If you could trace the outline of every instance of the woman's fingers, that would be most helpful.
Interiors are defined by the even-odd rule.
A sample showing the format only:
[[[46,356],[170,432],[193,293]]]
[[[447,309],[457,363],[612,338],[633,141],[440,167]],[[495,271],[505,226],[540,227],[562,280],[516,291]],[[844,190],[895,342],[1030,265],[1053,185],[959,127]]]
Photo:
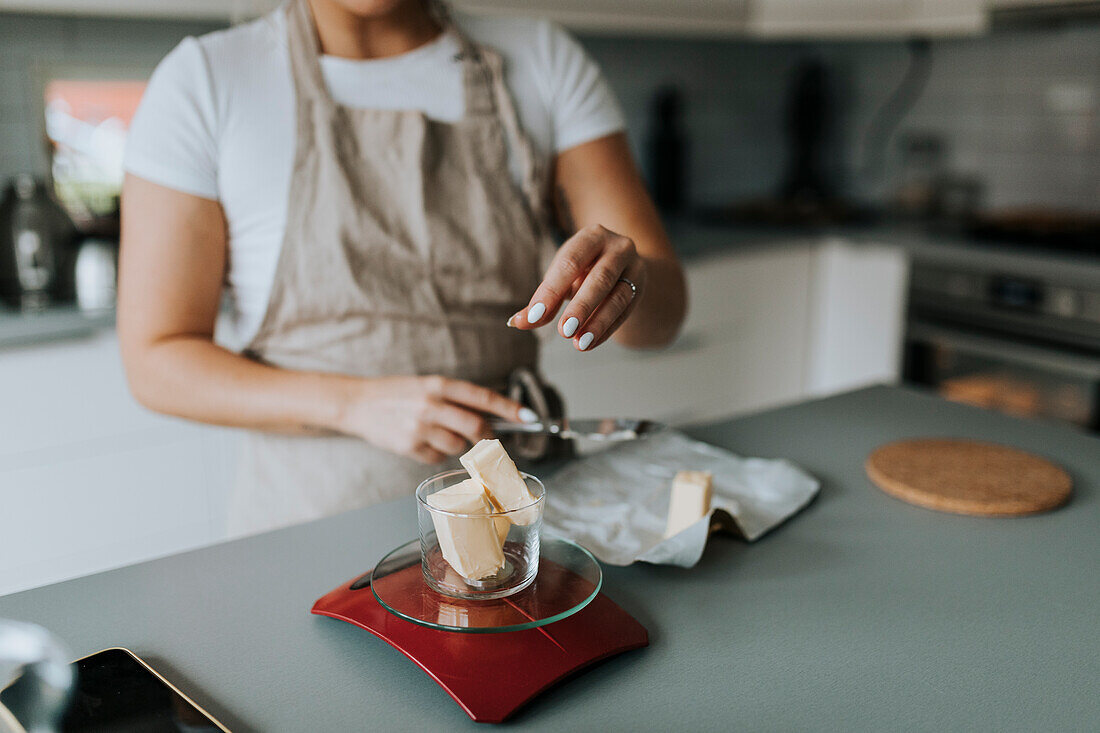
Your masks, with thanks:
[[[506,397],[488,388],[461,380],[442,378],[431,378],[436,380],[434,387],[435,396],[463,407],[471,408],[478,412],[492,414],[509,421],[532,422],[537,421],[537,415],[517,402]]]
[[[468,444],[465,438],[442,427],[434,426],[427,429],[423,437],[426,446],[446,456],[453,456],[462,454],[467,450]]]
[[[522,329],[535,328],[551,321],[564,302],[569,300],[557,324],[560,336],[573,339],[578,350],[585,351],[599,345],[619,327],[633,308],[633,302],[641,291],[644,265],[632,241],[601,226],[596,225],[583,228],[562,245],[528,306],[509,319],[509,325]],[[619,280],[625,276],[634,283],[638,291]]]
[[[415,449],[412,454],[413,459],[426,464],[437,464],[443,462],[447,456],[426,444],[423,444]]]
[[[588,322],[597,309],[623,285],[618,281],[638,257],[633,244],[629,239],[615,235],[607,244],[603,256],[593,265],[559,320],[558,327],[559,333],[566,338],[579,337],[583,334],[582,327],[588,327]]]
[[[576,348],[582,351],[589,351],[600,345],[609,338],[628,317],[635,306],[644,280],[644,270],[640,263],[628,267],[622,276],[632,281],[639,290],[637,295],[628,283],[616,280],[606,297],[599,303],[589,317],[569,335],[573,337]]]
[[[475,443],[482,439],[490,436],[491,432],[488,427],[487,421],[479,414],[447,402],[442,402],[438,405],[435,417],[435,423],[451,432],[460,436],[469,444]]]
[[[615,236],[599,225],[583,228],[563,243],[555,255],[541,283],[536,290],[527,307],[518,312],[509,319],[509,325],[521,329],[532,329],[552,320],[563,302],[572,294],[574,281],[584,278],[589,269],[602,253],[608,236]]]

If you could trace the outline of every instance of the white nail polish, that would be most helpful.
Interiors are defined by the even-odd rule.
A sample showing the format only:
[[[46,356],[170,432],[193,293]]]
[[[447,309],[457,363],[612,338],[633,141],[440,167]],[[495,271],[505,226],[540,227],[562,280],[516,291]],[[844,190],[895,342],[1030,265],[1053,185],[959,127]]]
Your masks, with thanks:
[[[563,333],[565,337],[573,337],[579,326],[579,320],[575,317],[569,317],[563,325]]]
[[[539,421],[538,414],[529,408],[524,407],[520,409],[518,414],[521,421],[525,423],[534,423]]]
[[[528,310],[527,317],[528,322],[533,324],[539,321],[543,316],[546,310],[545,306],[542,302],[538,302]]]
[[[581,351],[586,350],[593,342],[595,337],[593,333],[589,332],[580,337],[578,342],[578,346]]]
[[[514,322],[515,316],[513,315],[514,316],[510,316],[508,320],[506,325],[509,327],[514,327]]]

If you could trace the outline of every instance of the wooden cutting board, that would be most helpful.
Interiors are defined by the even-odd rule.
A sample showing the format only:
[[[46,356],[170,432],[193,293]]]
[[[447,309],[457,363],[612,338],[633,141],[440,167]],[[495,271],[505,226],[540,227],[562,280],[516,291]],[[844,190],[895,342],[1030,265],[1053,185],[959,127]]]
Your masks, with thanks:
[[[1043,458],[1006,446],[969,440],[925,438],[899,441],[880,446],[866,460],[865,469],[872,482],[885,492],[904,501],[930,509],[952,513],[987,516],[1024,515],[1051,510],[1068,501],[1072,492],[1072,479],[1063,469]]]

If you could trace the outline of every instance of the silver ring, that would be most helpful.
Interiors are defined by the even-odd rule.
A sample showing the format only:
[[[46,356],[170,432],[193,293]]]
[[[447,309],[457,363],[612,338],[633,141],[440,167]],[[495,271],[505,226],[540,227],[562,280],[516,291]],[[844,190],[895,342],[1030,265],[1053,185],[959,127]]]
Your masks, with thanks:
[[[632,292],[631,301],[635,298],[638,292],[637,286],[630,280],[624,277],[620,277],[618,281],[619,282],[627,284],[630,288]]]

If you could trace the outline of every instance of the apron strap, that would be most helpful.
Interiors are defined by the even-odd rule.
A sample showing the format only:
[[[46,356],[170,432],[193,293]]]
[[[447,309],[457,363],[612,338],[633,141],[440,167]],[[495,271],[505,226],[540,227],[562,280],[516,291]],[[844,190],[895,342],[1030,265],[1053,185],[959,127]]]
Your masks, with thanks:
[[[512,95],[506,85],[502,57],[496,51],[488,51],[485,55],[490,75],[492,90],[499,118],[505,130],[505,134],[514,146],[513,154],[517,156],[521,173],[520,188],[532,209],[532,213],[541,230],[545,228],[547,208],[547,193],[544,189],[544,182],[548,179],[543,173],[542,156],[537,155],[532,140],[522,128]]]
[[[543,187],[544,175],[540,157],[535,152],[534,145],[521,126],[512,96],[505,82],[503,60],[499,53],[474,42],[453,21],[449,9],[443,0],[428,0],[429,10],[447,33],[453,33],[459,44],[463,71],[466,116],[492,115],[498,118],[514,147],[513,154],[517,156],[521,173],[520,188],[539,227],[545,229],[547,221],[547,197]],[[335,113],[339,107],[331,95],[324,80],[320,61],[321,49],[315,24],[307,0],[291,0],[287,8],[288,44],[291,71],[299,104],[314,100],[319,101]]]
[[[445,32],[452,34],[459,44],[460,49],[455,59],[463,63],[463,76],[465,116],[497,115],[491,70],[487,65],[485,57],[488,50],[482,48],[464,33],[454,21],[448,5],[444,0],[428,0],[428,11]]]
[[[544,178],[540,157],[536,153],[532,141],[522,128],[512,95],[506,85],[503,58],[498,52],[474,42],[454,21],[445,0],[429,0],[429,10],[444,29],[454,34],[460,45],[460,56],[464,66],[463,72],[466,116],[488,114],[496,115],[504,128],[506,136],[514,146],[513,154],[517,156],[521,173],[520,187],[538,222],[544,227],[546,208],[546,197],[543,187]]]
[[[325,83],[320,63],[321,48],[316,28],[307,0],[291,0],[286,9],[286,18],[288,29],[288,47],[291,75],[294,82],[297,98],[303,102],[307,99],[320,101],[331,107],[336,106]]]

